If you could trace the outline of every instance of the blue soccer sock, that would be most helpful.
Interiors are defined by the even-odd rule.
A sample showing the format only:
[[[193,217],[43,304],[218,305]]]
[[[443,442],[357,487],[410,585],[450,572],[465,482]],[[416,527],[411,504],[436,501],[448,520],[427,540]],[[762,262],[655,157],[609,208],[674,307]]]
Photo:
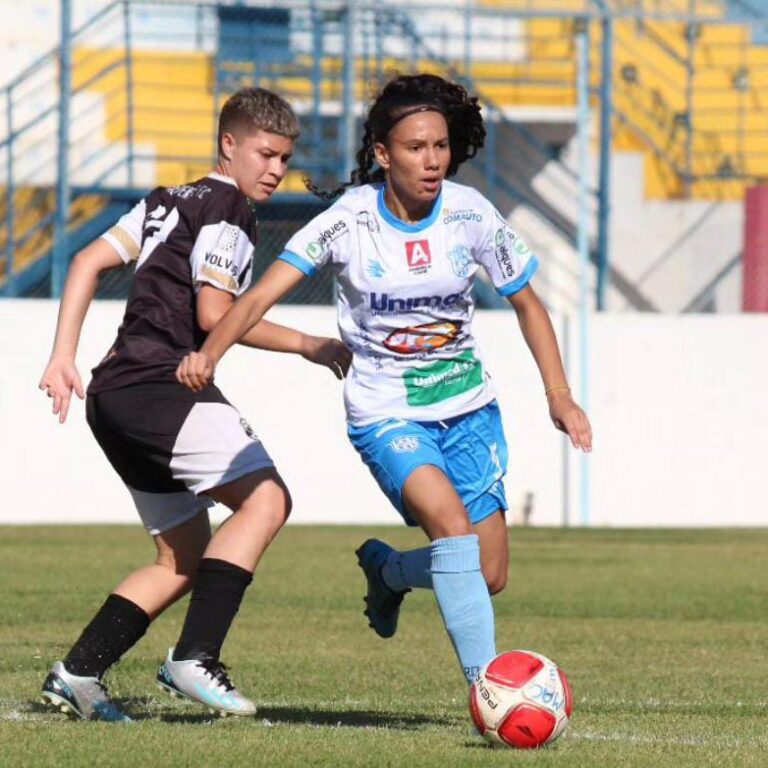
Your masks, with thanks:
[[[414,588],[432,589],[431,556],[432,546],[406,551],[393,551],[382,567],[381,574],[386,585],[395,592],[401,592],[407,589]]]
[[[468,683],[472,683],[483,666],[496,656],[494,615],[490,595],[481,570],[479,541],[477,535],[472,534],[433,540],[431,550],[431,568],[434,592],[446,628]]]

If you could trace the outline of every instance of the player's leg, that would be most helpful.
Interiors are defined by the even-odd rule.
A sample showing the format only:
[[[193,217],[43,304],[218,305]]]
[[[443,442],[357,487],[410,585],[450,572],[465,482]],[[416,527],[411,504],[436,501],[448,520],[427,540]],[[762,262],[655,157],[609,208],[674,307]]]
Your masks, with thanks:
[[[388,589],[400,594],[414,588],[432,589],[431,560],[431,546],[407,550],[396,550],[380,540],[370,540],[365,544],[376,549],[382,562],[380,566],[381,576]],[[491,596],[500,592],[506,587],[509,557],[505,513],[499,508],[493,514],[472,525],[473,532],[477,534],[480,546],[482,571]]]
[[[380,487],[408,525],[414,526],[418,524],[403,506],[402,488],[409,475],[420,466],[432,464],[443,467],[443,460],[433,435],[425,425],[392,418],[376,424],[349,428],[348,432],[350,440]],[[365,615],[369,618],[369,624],[380,637],[389,638],[396,632],[401,604],[405,595],[414,587],[432,588],[431,563],[431,546],[415,551],[413,558],[398,552],[380,539],[368,539],[356,552],[359,564],[365,574],[367,587]],[[403,556],[395,562],[394,555]]]
[[[150,620],[154,619],[168,607],[189,592],[202,557],[211,537],[211,532],[207,509],[203,510],[187,522],[153,536],[157,551],[155,563],[135,571],[127,577],[114,589],[113,593],[133,602],[146,612]]]
[[[176,479],[183,479],[189,488],[229,507],[233,513],[213,536],[201,560],[183,628],[175,648],[171,649],[158,674],[158,683],[167,690],[198,702],[223,714],[254,714],[256,705],[237,691],[220,659],[221,648],[253,576],[253,572],[263,553],[288,518],[291,506],[290,496],[264,447],[238,413],[213,386],[198,394],[206,400],[196,402],[175,440],[171,465]]]
[[[423,551],[418,551],[408,564],[414,581],[424,586],[432,585],[447,629],[468,679],[473,679],[480,667],[495,655],[493,612],[481,569],[478,537],[474,534],[464,505],[447,474],[440,443],[444,426],[393,420],[381,424],[349,429],[350,438],[382,489],[408,522],[419,524],[433,542],[428,549],[428,572]],[[405,577],[402,569],[391,567],[391,547],[376,540],[369,540],[358,551],[358,558],[368,580],[367,611],[371,625],[380,636],[388,637],[394,634],[404,590]]]
[[[479,537],[482,568],[491,595],[500,592],[506,585],[508,562],[508,546],[505,514],[508,507],[502,479],[507,470],[508,450],[499,408],[495,401],[478,410],[452,420],[442,434],[441,446],[445,457],[447,472],[465,505],[474,531]]]
[[[286,487],[275,470],[271,468],[253,473],[207,492],[211,497],[231,508],[233,513],[214,535],[202,559],[182,631],[175,648],[171,649],[158,674],[158,685],[170,692],[201,703],[222,714],[250,715],[256,712],[256,705],[241,694],[233,684],[220,660],[221,648],[252,579],[252,574],[262,555],[287,519],[291,503]]]
[[[417,520],[432,542],[430,567],[434,592],[445,625],[468,684],[473,681],[481,668],[496,656],[494,615],[489,593],[481,568],[479,538],[472,530],[467,512],[450,479],[441,469],[432,465],[425,465],[415,470],[408,478],[403,487],[403,501],[410,514]]]
[[[467,508],[473,529],[480,539],[482,569],[491,594],[500,592],[506,584],[508,558],[507,535],[504,516],[507,506],[501,478],[506,471],[507,448],[498,407],[494,402],[483,409],[429,428],[432,438],[440,443],[445,470]],[[402,595],[413,588],[432,589],[431,568],[431,547],[400,551],[379,540],[368,540],[360,551],[376,562],[383,581],[392,592]],[[384,430],[385,439],[395,440],[402,434],[393,421],[379,425],[372,434],[369,428],[350,430],[350,436],[395,506],[407,517],[396,489],[389,487],[383,477],[403,475],[398,466],[392,466],[392,459],[374,444],[371,435]]]
[[[169,605],[190,589],[192,577],[210,537],[207,509],[213,502],[198,498],[172,479],[167,467],[159,466],[150,446],[137,439],[126,427],[141,429],[142,417],[147,417],[155,440],[158,421],[142,401],[142,389],[129,389],[87,397],[86,413],[89,426],[107,458],[129,487],[144,525],[153,536],[158,551],[155,563],[140,569],[123,580],[109,596],[62,662],[56,662],[43,687],[43,699],[72,715],[86,719],[129,720],[109,700],[102,678],[108,669],[144,635],[150,622]],[[142,407],[135,408],[137,399]]]
[[[202,511],[190,520],[169,530],[156,533],[154,539],[157,550],[157,562],[134,572],[121,582],[109,596],[62,661],[56,663],[43,684],[43,701],[77,718],[125,722],[130,720],[110,699],[103,678],[108,669],[114,664],[143,637],[151,621],[168,606],[189,590],[203,551],[210,537],[207,511]]]
[[[480,546],[482,571],[491,596],[497,594],[505,588],[507,579],[509,556],[506,521],[504,513],[501,509],[497,509],[494,513],[477,523],[473,524],[473,531],[477,534]]]

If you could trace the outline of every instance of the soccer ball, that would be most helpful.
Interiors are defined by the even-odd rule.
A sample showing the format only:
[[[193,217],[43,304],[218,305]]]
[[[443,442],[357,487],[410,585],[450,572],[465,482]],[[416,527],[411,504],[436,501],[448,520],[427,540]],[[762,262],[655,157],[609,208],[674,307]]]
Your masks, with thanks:
[[[566,676],[550,659],[532,651],[516,650],[499,655],[486,665],[470,688],[470,712],[475,725],[482,735],[492,744],[524,749],[539,747],[552,742],[564,731],[572,713],[572,691]]]

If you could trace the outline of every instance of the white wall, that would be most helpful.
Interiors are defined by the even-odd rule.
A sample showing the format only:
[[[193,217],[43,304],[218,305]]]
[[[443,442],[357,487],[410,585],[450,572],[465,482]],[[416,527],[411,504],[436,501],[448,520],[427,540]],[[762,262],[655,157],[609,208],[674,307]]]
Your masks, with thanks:
[[[642,153],[613,152],[612,214],[610,227],[611,251],[613,262],[660,311],[681,312],[740,252],[743,246],[744,201],[666,200],[649,200],[644,197],[644,157]],[[738,312],[741,307],[741,269],[737,267],[715,292],[717,312]],[[621,308],[616,302],[610,308]]]
[[[694,200],[652,200],[645,197],[644,154],[637,152],[614,151],[612,155],[612,174],[609,234],[609,259],[611,264],[658,312],[682,313],[739,254],[743,247],[744,205],[742,200],[716,201]],[[510,222],[524,237],[533,250],[544,257],[540,274],[540,292],[550,308],[567,313],[578,311],[579,259],[577,250],[549,225],[520,205],[509,216]],[[549,162],[534,180],[534,187],[574,221],[578,219],[577,198],[573,180],[563,178],[562,169]],[[712,292],[714,308],[717,313],[735,313],[741,310],[742,270],[740,264],[733,267]],[[616,288],[608,285],[605,304],[610,311],[633,311],[630,303]],[[574,170],[577,163],[577,138],[573,138],[560,156]],[[591,152],[588,176],[594,181],[597,177],[598,154]],[[597,211],[592,207],[589,224],[591,237],[596,237]],[[593,267],[588,277],[590,289],[594,286],[597,274]],[[596,126],[593,121],[589,135],[594,144]]]
[[[591,523],[604,526],[675,526],[764,525],[766,521],[766,461],[768,450],[768,357],[764,352],[768,329],[767,316],[694,316],[604,315],[591,318],[589,408],[595,430],[595,451],[589,459]],[[0,342],[3,364],[0,379],[0,476],[5,493],[0,523],[136,521],[130,499],[85,425],[83,404],[76,401],[66,425],[60,426],[50,414],[49,400],[35,388],[49,352],[56,315],[56,303],[45,301],[1,301],[0,306]],[[294,522],[399,523],[346,439],[340,386],[329,373],[294,357],[237,349],[221,364],[219,384],[260,434],[292,490],[295,503]],[[566,498],[570,500],[568,513],[571,524],[580,523],[579,458],[549,424],[538,376],[510,312],[479,312],[475,326],[500,395],[512,457],[506,487],[516,520],[529,493],[533,493],[533,525],[560,525]],[[85,373],[109,347],[123,310],[120,302],[96,302],[86,322],[78,359]],[[271,318],[316,333],[333,334],[336,320],[332,308],[286,307],[274,312]],[[576,324],[571,322],[569,358],[578,360]],[[568,456],[570,480],[564,484],[563,456]]]

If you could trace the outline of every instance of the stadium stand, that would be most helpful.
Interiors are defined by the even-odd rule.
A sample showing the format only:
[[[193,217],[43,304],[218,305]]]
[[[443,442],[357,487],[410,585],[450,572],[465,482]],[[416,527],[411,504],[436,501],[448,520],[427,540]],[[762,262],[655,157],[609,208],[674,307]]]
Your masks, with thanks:
[[[278,223],[270,238],[276,246],[310,205],[300,178],[307,173],[330,182],[344,175],[349,134],[357,129],[354,117],[375,84],[390,71],[428,70],[460,77],[484,98],[490,129],[488,150],[465,178],[491,196],[535,245],[553,256],[542,276],[550,305],[568,310],[574,301],[578,179],[575,170],[577,68],[574,39],[581,25],[588,25],[591,97],[595,115],[610,100],[612,112],[611,160],[633,188],[632,205],[666,204],[670,222],[698,221],[714,202],[718,211],[705,220],[737,222],[744,188],[768,176],[768,109],[762,91],[768,75],[768,50],[759,35],[766,20],[743,0],[481,0],[472,5],[446,0],[412,13],[404,3],[382,3],[374,10],[361,3],[351,32],[343,9],[321,9],[314,3],[283,3],[287,8],[157,3],[128,0],[106,4],[73,32],[68,172],[72,197],[64,262],[89,236],[153,184],[176,184],[207,171],[215,150],[215,115],[222,98],[241,84],[258,83],[280,90],[298,106],[305,129],[296,165],[267,220]],[[0,222],[0,292],[7,295],[41,295],[47,292],[54,249],[57,114],[61,106],[56,88],[58,52],[54,49],[1,90],[0,181],[6,187]],[[714,289],[739,264],[737,238],[697,281],[666,302],[653,287],[653,277],[663,278],[655,257],[639,254],[613,260],[607,268],[611,307],[643,309],[700,309],[711,304]],[[600,265],[599,213],[602,203],[594,182],[590,183],[591,257]],[[607,19],[611,25],[611,91],[600,79]],[[301,296],[301,300],[331,300],[332,286],[325,285],[318,296]],[[353,60],[344,53],[349,42],[355,47]],[[707,237],[706,228],[696,225],[697,237]],[[600,135],[594,130],[595,164]]]

